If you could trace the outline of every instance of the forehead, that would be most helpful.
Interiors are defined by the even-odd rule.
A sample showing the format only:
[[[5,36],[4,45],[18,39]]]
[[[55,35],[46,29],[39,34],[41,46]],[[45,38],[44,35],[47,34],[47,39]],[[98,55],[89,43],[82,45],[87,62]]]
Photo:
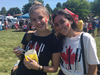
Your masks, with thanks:
[[[45,11],[41,9],[36,9],[35,11],[30,13],[30,16],[31,18],[41,16],[46,16]]]
[[[57,15],[54,19],[54,23],[58,22],[66,18],[62,15]]]

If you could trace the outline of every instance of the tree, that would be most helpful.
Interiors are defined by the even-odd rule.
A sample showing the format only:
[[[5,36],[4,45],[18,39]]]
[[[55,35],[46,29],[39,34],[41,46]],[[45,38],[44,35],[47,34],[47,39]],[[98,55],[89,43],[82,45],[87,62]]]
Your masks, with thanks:
[[[62,8],[65,9],[67,6],[67,2],[65,2],[62,4]]]
[[[45,6],[49,12],[51,14],[52,14],[52,10],[49,5],[50,4],[46,4],[46,6]]]
[[[67,8],[76,14],[83,18],[83,19],[87,17],[90,11],[90,5],[88,1],[84,0],[67,0],[67,2],[63,3],[62,7],[63,5],[63,8]]]
[[[19,8],[17,7],[13,8],[10,8],[7,13],[9,13],[11,15],[17,14],[21,14],[21,12]]]
[[[56,6],[56,7],[61,8],[62,7],[60,2],[58,2]]]
[[[7,11],[6,11],[5,7],[2,7],[1,9],[1,13],[2,15],[6,15]]]
[[[32,3],[27,3],[29,4],[25,4],[22,9],[23,14],[25,14],[29,12],[29,9],[32,5]]]
[[[61,9],[62,8],[56,8],[58,7],[54,8],[53,13],[54,13]]]
[[[33,4],[34,1],[37,1],[43,4],[44,6],[44,1],[40,0],[28,0],[30,1],[28,2]]]
[[[91,11],[94,15],[95,17],[96,15],[100,16],[100,0],[94,0],[94,2],[91,2]]]

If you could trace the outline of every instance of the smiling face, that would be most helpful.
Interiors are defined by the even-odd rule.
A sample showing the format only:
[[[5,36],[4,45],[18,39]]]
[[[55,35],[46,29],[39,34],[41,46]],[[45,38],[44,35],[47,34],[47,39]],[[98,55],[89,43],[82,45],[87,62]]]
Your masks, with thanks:
[[[48,22],[47,22],[49,18],[49,16],[46,16],[44,12],[42,12],[44,11],[40,9],[36,9],[35,11],[30,14],[31,21],[35,28],[39,31],[46,31],[44,30],[48,29]]]
[[[63,16],[61,15],[57,15],[54,19],[54,26],[56,30],[57,31],[63,35],[67,35],[71,29],[71,24],[72,22],[67,19]]]

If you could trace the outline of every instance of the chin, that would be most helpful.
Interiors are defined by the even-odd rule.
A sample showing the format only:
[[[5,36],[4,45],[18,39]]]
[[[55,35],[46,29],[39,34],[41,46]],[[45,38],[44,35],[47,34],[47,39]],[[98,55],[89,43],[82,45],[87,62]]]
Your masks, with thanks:
[[[44,27],[43,29],[39,29],[39,31],[45,31],[46,29]]]
[[[67,33],[66,32],[62,32],[61,34],[66,36]]]

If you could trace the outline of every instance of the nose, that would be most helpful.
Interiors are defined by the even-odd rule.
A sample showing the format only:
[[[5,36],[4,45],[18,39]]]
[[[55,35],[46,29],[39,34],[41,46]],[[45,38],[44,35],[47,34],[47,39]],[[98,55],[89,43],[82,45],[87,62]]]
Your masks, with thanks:
[[[58,27],[60,30],[62,27],[62,25],[60,23]]]
[[[37,19],[37,23],[41,23],[39,19]]]

